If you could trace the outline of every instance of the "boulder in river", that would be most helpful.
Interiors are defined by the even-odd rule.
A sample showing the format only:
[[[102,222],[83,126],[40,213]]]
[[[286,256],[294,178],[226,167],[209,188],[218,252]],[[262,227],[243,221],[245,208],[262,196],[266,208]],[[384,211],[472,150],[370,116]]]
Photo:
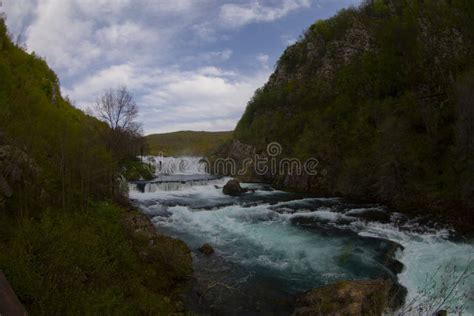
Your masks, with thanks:
[[[390,281],[382,280],[360,280],[356,281],[340,281],[334,284],[308,291],[299,297],[296,302],[297,307],[293,314],[294,316],[313,315],[329,315],[336,316],[341,315],[350,316],[373,315],[382,315],[387,305],[391,285]]]
[[[225,195],[234,196],[239,196],[248,191],[244,189],[240,186],[240,182],[238,180],[232,179],[227,182],[223,188],[223,192]]]
[[[390,223],[391,216],[390,213],[380,209],[363,209],[361,210],[357,210],[349,211],[349,212],[345,214],[354,217],[359,218],[365,221],[371,222]]]
[[[214,251],[213,247],[206,243],[207,244],[202,245],[198,250],[202,253],[206,255],[210,255],[215,252]]]

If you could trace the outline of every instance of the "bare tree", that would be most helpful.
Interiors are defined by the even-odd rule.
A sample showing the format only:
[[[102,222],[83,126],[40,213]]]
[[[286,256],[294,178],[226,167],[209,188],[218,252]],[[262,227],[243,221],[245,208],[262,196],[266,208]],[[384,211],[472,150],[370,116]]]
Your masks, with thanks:
[[[109,125],[112,130],[119,130],[131,132],[139,132],[140,126],[136,121],[138,114],[138,106],[133,97],[127,89],[126,87],[121,87],[117,89],[108,89],[99,99],[96,104],[95,111],[98,117]]]
[[[106,140],[110,151],[120,160],[130,158],[139,154],[143,143],[141,126],[137,121],[138,113],[138,106],[133,97],[126,87],[119,87],[121,88],[107,90],[97,101],[95,107],[90,112],[101,120],[108,124],[110,128]]]

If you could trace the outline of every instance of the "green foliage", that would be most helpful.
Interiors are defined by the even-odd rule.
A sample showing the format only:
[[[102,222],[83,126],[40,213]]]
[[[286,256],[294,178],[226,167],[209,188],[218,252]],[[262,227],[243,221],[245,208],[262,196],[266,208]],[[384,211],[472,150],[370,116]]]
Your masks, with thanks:
[[[182,243],[167,237],[142,238],[125,224],[130,213],[106,203],[97,202],[117,199],[120,195],[117,179],[123,166],[128,177],[150,178],[150,171],[139,162],[133,161],[128,162],[111,150],[110,131],[107,125],[73,107],[67,99],[62,98],[57,77],[42,59],[33,54],[28,54],[9,40],[4,23],[0,21],[0,168],[0,193],[0,267],[30,314],[51,315],[143,314],[148,315],[167,315],[177,310],[175,301],[179,282],[190,274],[192,266],[188,248]]]
[[[123,175],[128,181],[147,180],[153,180],[155,171],[154,167],[148,164],[144,163],[139,160],[129,160],[124,164],[123,169]]]
[[[183,131],[178,132],[159,134],[146,135],[145,140],[148,144],[149,148],[148,153],[151,155],[156,155],[161,154],[167,156],[181,156],[185,155],[196,156],[207,156],[220,145],[232,138],[232,132],[205,132]]]
[[[48,315],[139,314],[168,314],[175,310],[170,298],[173,289],[171,281],[180,273],[185,272],[189,273],[189,262],[174,260],[175,268],[170,268],[168,262],[175,257],[173,252],[161,250],[178,248],[171,239],[159,241],[163,244],[158,258],[149,263],[139,259],[136,253],[142,251],[157,252],[142,241],[132,239],[123,224],[124,211],[108,204],[95,204],[87,211],[77,212],[47,211],[38,221],[26,218],[20,220],[8,234],[8,239],[0,244],[0,268],[4,271],[19,297],[31,314]],[[12,220],[4,217],[1,222]]]
[[[472,184],[473,164],[466,154],[466,148],[472,148],[472,80],[468,70],[473,68],[474,37],[472,1],[409,1],[377,0],[367,2],[358,9],[344,10],[331,19],[316,22],[298,43],[288,48],[279,61],[277,70],[266,86],[256,92],[233,133],[237,139],[261,149],[270,141],[279,141],[287,153],[300,158],[316,157],[328,172],[323,184],[325,192],[374,199],[405,209],[416,207],[450,210],[454,204],[457,211],[472,208]]]
[[[36,163],[41,171],[36,183],[42,187],[46,201],[39,205],[37,196],[23,197],[20,202],[20,194],[15,194],[9,204],[9,209],[26,211],[43,207],[47,205],[65,207],[69,205],[84,206],[88,200],[112,196],[114,181],[114,174],[119,167],[108,151],[103,138],[108,128],[104,124],[73,107],[61,96],[57,77],[44,61],[33,54],[29,55],[20,48],[13,45],[7,36],[5,26],[0,22],[0,129],[9,144],[25,151]]]

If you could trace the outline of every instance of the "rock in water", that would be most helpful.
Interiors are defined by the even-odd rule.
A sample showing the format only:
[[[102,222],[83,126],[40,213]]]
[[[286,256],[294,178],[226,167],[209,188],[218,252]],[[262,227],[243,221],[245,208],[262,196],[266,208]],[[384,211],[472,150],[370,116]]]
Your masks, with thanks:
[[[313,315],[351,316],[374,315],[382,315],[387,304],[389,291],[391,286],[389,281],[383,280],[362,280],[358,281],[341,281],[331,285],[311,290],[305,293],[297,299],[297,307],[293,314],[294,316]]]
[[[214,253],[214,251],[213,247],[206,243],[207,244],[202,245],[198,250],[202,253],[206,255],[210,255],[210,254]]]
[[[239,181],[234,179],[232,179],[227,182],[223,188],[223,193],[230,196],[239,196],[246,192],[240,185]]]

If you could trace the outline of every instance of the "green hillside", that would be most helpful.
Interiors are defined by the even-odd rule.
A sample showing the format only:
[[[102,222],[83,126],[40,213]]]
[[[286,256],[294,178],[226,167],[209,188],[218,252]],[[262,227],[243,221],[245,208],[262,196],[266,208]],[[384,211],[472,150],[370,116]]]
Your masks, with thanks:
[[[208,155],[220,145],[229,140],[232,139],[232,132],[230,131],[223,132],[183,131],[178,132],[149,135],[145,137],[147,143],[149,147],[149,154],[154,155],[162,154],[166,156],[180,156],[185,155],[204,156]]]
[[[343,10],[331,19],[318,21],[307,30],[299,41],[286,49],[268,83],[256,92],[234,132],[235,139],[263,151],[269,142],[276,141],[283,145],[285,155],[304,159],[315,157],[328,175],[313,177],[296,177],[289,174],[274,175],[267,180],[287,189],[376,200],[404,210],[428,211],[449,216],[461,222],[472,221],[474,194],[474,103],[474,2],[470,0],[437,0],[415,1],[376,0],[366,2],[360,7]]]
[[[174,239],[139,233],[147,229],[147,221],[127,205],[119,189],[119,174],[126,162],[116,157],[107,144],[107,136],[110,131],[107,125],[73,107],[60,93],[59,80],[43,59],[14,45],[8,36],[4,22],[0,19],[0,267],[30,315],[90,315],[107,314],[128,315],[140,314],[149,315],[170,314],[177,310],[174,299],[180,281],[189,275],[191,268],[190,257],[186,246]]]

